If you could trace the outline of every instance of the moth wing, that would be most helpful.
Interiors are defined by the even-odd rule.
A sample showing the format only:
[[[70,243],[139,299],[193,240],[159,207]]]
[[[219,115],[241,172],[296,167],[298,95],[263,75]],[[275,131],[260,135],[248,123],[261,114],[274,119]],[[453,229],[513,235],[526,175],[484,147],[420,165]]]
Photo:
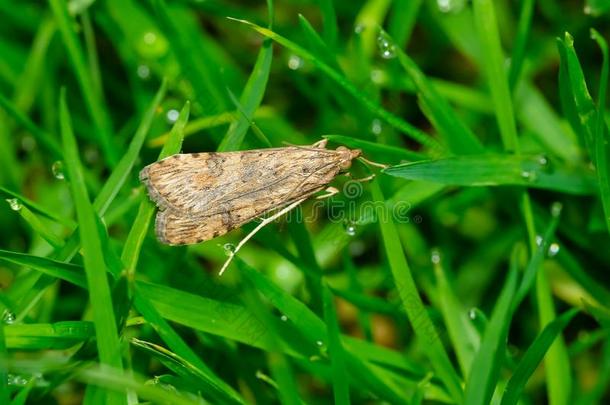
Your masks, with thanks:
[[[238,152],[182,154],[174,155],[145,167],[140,174],[140,179],[146,185],[151,199],[163,210],[168,209],[185,216],[192,215],[220,215],[239,209],[243,205],[258,205],[263,212],[301,196],[305,196],[317,191],[333,179],[340,169],[337,163],[340,156],[335,150],[293,147]]]
[[[193,216],[171,210],[171,209],[157,211],[155,230],[157,238],[160,242],[171,245],[183,245],[203,242],[225,234],[230,231],[252,220],[265,214],[267,212],[262,212],[260,206],[241,206],[243,207],[233,209],[232,211],[208,215]],[[267,211],[284,206],[287,204],[282,204],[281,206],[273,207]]]

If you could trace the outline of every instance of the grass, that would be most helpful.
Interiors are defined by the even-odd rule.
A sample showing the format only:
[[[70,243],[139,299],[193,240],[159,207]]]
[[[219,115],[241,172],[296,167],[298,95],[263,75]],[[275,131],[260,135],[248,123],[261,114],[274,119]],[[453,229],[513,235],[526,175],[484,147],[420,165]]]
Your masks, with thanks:
[[[584,10],[547,1],[391,1],[244,2],[215,0],[71,2],[53,0],[0,7],[0,196],[8,202],[0,207],[0,403],[131,404],[141,402],[191,404],[502,403],[596,404],[610,401],[610,277],[610,192],[607,96],[610,7],[598,0],[586,0]],[[367,159],[387,165],[382,171],[357,160],[349,170],[353,180],[376,174],[371,182],[355,182],[340,175],[332,184],[341,191],[329,200],[312,199],[259,232],[238,254],[225,276],[217,276],[226,254],[255,224],[188,248],[164,246],[154,239],[154,207],[137,177],[144,165],[179,152],[212,152],[311,144],[325,138],[331,147],[360,148]]]

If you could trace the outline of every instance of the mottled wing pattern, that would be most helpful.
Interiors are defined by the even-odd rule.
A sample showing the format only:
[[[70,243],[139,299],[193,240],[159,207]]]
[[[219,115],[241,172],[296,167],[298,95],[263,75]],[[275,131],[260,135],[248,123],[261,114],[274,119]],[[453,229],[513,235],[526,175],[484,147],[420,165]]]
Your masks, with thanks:
[[[238,152],[177,154],[147,166],[140,172],[140,178],[147,187],[151,198],[161,209],[172,209],[177,212],[191,213],[196,215],[217,213],[224,210],[224,205],[245,197],[252,201],[289,199],[291,193],[298,193],[298,189],[308,184],[325,184],[331,181],[339,170],[337,164],[340,154],[333,150],[295,147],[289,147]]]
[[[186,154],[175,155],[145,167],[140,174],[140,178],[146,184],[150,197],[159,207],[156,224],[157,236],[161,242],[172,245],[197,243],[219,236],[273,210],[310,195],[320,190],[333,179],[340,170],[341,155],[334,150],[294,147],[238,152]]]

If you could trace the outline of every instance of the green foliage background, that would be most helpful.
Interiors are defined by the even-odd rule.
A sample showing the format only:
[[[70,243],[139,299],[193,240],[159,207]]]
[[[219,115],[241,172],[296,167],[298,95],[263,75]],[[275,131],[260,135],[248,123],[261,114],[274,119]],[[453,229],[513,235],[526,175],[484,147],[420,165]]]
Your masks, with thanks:
[[[279,1],[49,0],[0,3],[0,194],[8,203],[0,206],[0,403],[118,404],[135,403],[340,403],[592,404],[608,402],[610,374],[610,185],[607,102],[610,1],[602,0],[567,2],[514,0],[291,0]],[[210,241],[189,247],[165,247],[154,239],[154,209],[137,177],[147,163],[180,152],[228,151],[315,143],[325,136],[331,145],[361,148],[366,158],[389,166],[381,171],[356,161],[350,172],[356,178],[375,173],[374,181],[360,184],[341,177],[333,184],[343,192],[322,203],[310,200],[286,218],[263,229],[240,251],[225,276],[216,275],[227,255],[255,224]]]

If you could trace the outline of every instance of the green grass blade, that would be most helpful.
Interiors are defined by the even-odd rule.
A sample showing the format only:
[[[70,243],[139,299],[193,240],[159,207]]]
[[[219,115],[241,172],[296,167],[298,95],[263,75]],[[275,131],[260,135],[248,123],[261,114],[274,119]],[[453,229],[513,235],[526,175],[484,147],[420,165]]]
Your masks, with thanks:
[[[323,138],[328,139],[329,141],[344,145],[353,148],[361,149],[365,154],[369,153],[374,156],[383,157],[385,161],[392,160],[421,160],[427,157],[423,154],[410,151],[406,149],[374,142],[362,140],[356,138],[340,135],[323,135]]]
[[[558,317],[552,322],[546,325],[545,327],[529,347],[514,371],[513,375],[507,384],[502,398],[501,405],[510,405],[518,403],[521,394],[527,382],[538,366],[551,345],[556,338],[570,322],[579,311],[578,309],[572,308]]]
[[[319,4],[320,9],[322,16],[322,34],[325,42],[330,49],[335,49],[336,46],[339,28],[338,27],[336,14],[334,5],[333,4],[333,0],[317,0]]]
[[[8,99],[4,95],[0,93],[0,105],[6,112],[10,116],[20,125],[32,134],[36,141],[49,151],[55,159],[62,159],[62,152],[59,143],[53,135],[42,129],[33,122],[29,117],[24,114]]]
[[[396,0],[393,3],[389,17],[388,28],[389,33],[396,42],[396,44],[400,49],[404,49],[410,37],[416,21],[417,16],[423,0]]]
[[[394,166],[383,170],[386,174],[411,180],[417,180],[450,185],[471,186],[488,186],[513,185],[552,190],[579,195],[590,195],[595,193],[596,188],[595,180],[591,173],[582,168],[555,167],[547,161],[545,157],[538,156],[490,155],[464,156],[433,160],[421,161]]]
[[[514,89],[519,79],[525,58],[527,44],[530,38],[530,34],[535,0],[523,0],[521,3],[521,7],[517,31],[517,35],[512,54],[508,79],[510,89]]]
[[[7,351],[6,333],[5,331],[6,327],[4,321],[0,326],[0,403],[8,404],[10,400],[10,391],[8,385]]]
[[[466,383],[464,403],[471,405],[479,405],[489,404],[498,379],[506,348],[506,341],[511,320],[511,307],[517,284],[517,272],[514,263],[500,294],[484,333],[479,350],[472,363],[470,372]]]
[[[513,106],[505,69],[505,58],[502,50],[493,0],[473,0],[474,14],[474,23],[477,29],[478,39],[481,45],[483,58],[482,62],[494,104],[496,116],[504,148],[508,150],[518,151],[519,145],[515,123]]]
[[[0,250],[0,260],[6,261],[17,265],[27,267],[56,278],[61,279],[83,288],[87,286],[82,266],[56,261],[47,258],[20,253],[3,250]]]
[[[64,91],[62,91],[60,102],[60,121],[66,167],[70,181],[70,187],[76,209],[83,252],[84,265],[96,332],[98,352],[101,363],[121,372],[122,364],[120,345],[108,281],[106,274],[105,255],[102,249],[102,243],[99,236],[96,215],[90,202],[84,180],[81,162],[75,138],[72,129]],[[115,393],[109,393],[107,398],[110,403],[122,404],[126,402],[125,394]]]
[[[7,347],[13,350],[65,350],[77,344],[82,343],[95,336],[94,328],[92,322],[82,321],[65,321],[51,324],[18,324],[5,327],[5,334]]]
[[[225,404],[245,404],[244,400],[230,387],[216,376],[210,374],[210,370],[203,371],[185,359],[159,345],[134,338],[131,340],[131,344],[149,352],[152,356],[156,358],[176,374],[182,377],[188,381],[191,389],[195,392],[202,392],[205,398],[209,398],[217,402]]]
[[[96,95],[95,87],[86,64],[83,51],[78,38],[74,30],[74,24],[70,17],[68,12],[67,3],[62,0],[50,0],[50,5],[54,15],[70,60],[74,69],[76,77],[83,95],[85,104],[95,125],[99,143],[103,150],[108,164],[113,168],[118,161],[119,151],[115,143],[112,138],[112,125],[101,99],[97,93]]]
[[[425,105],[425,110],[429,112],[431,121],[443,137],[451,152],[458,155],[467,154],[475,154],[483,152],[483,147],[472,131],[459,119],[446,100],[441,96],[412,59],[395,44],[393,39],[383,31],[381,31],[379,40],[383,47],[389,47],[390,50],[396,53],[398,61],[414,84],[418,95]]]
[[[339,326],[336,311],[333,300],[333,296],[328,288],[325,284],[323,287],[324,315],[325,322],[328,330],[328,343],[331,360],[331,364],[333,383],[334,403],[338,405],[346,405],[350,404],[349,387],[348,375],[346,369],[345,355],[343,346],[341,342]]]
[[[590,34],[597,42],[602,52],[603,59],[601,73],[597,113],[594,137],[595,163],[599,184],[600,195],[602,203],[607,230],[610,234],[610,148],[608,137],[608,128],[605,121],[606,107],[606,93],[608,86],[609,64],[608,45],[604,38],[596,31],[592,29]]]
[[[360,91],[341,74],[302,47],[284,37],[272,31],[245,20],[233,19],[234,20],[247,25],[261,34],[275,41],[301,57],[309,61],[313,64],[338,85],[353,97],[374,115],[384,120],[390,125],[423,145],[436,149],[443,149],[435,140],[425,133],[383,108]]]
[[[385,203],[385,199],[377,181],[372,181],[371,188],[373,199],[383,204],[382,212],[377,216],[382,235],[383,244],[395,284],[416,337],[421,349],[428,357],[436,374],[440,378],[451,398],[457,402],[461,402],[463,394],[460,381],[454,368],[441,342],[437,331],[428,314],[419,294],[402,248],[396,227],[393,221],[392,215]]]
[[[126,239],[121,256],[121,260],[128,278],[133,279],[140,254],[141,247],[148,231],[150,222],[155,210],[155,205],[145,196],[139,206],[137,215]],[[179,116],[170,133],[170,135],[159,156],[159,160],[180,152],[181,147],[184,134],[184,129],[188,121],[190,110],[190,104],[188,101],[181,111]]]
[[[76,227],[76,223],[71,219],[62,217],[33,201],[20,194],[0,186],[0,194],[2,197],[6,197],[7,202],[16,204],[15,207],[25,206],[35,213],[43,216],[68,228],[72,228]]]
[[[254,67],[247,82],[240,99],[240,103],[242,108],[242,113],[237,121],[232,122],[219,147],[218,151],[222,152],[235,150],[239,149],[247,132],[255,112],[259,108],[266,90],[269,75],[273,58],[273,43],[271,39],[267,39],[263,43],[260,50]],[[273,25],[273,1],[267,1],[268,5],[270,18],[269,23],[270,30]]]
[[[560,76],[560,88],[562,91],[562,100],[564,112],[568,117],[576,133],[578,133],[586,146],[590,156],[594,156],[593,149],[593,142],[595,130],[596,110],[593,100],[589,93],[582,68],[577,54],[574,48],[574,38],[566,31],[563,41],[558,40],[558,44],[561,58],[562,68],[564,74]]]

